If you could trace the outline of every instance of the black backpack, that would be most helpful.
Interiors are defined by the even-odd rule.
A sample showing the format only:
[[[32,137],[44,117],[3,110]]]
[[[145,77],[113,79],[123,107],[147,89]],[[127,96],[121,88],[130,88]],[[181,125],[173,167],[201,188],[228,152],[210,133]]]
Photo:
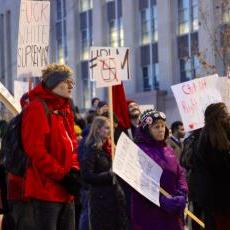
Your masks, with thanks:
[[[21,127],[23,112],[25,111],[22,111],[9,122],[6,132],[2,140],[0,154],[0,158],[1,164],[5,167],[6,171],[19,176],[24,176],[27,167],[29,163],[29,160],[26,154],[22,145],[21,134]],[[39,99],[44,106],[45,111],[47,116],[51,113],[50,112],[46,103],[44,100]]]
[[[191,135],[184,140],[184,145],[180,160],[180,164],[188,171],[192,169],[193,165],[193,158],[195,154],[198,150],[199,140],[201,130],[199,129],[200,130],[195,130]]]

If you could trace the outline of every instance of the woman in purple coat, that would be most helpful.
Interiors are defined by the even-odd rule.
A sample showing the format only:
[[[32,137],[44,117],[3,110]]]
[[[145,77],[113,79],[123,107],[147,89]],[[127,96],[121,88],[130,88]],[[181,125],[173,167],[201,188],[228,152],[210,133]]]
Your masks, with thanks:
[[[184,230],[183,214],[186,203],[187,186],[183,169],[180,167],[175,154],[172,148],[167,146],[165,142],[168,136],[168,130],[166,126],[166,116],[161,112],[154,110],[146,110],[141,117],[141,126],[136,134],[136,144],[150,157],[157,163],[160,165],[163,170],[160,182],[161,187],[171,194],[173,198],[167,198],[160,194],[160,208],[135,191],[132,194],[132,222],[133,230]]]

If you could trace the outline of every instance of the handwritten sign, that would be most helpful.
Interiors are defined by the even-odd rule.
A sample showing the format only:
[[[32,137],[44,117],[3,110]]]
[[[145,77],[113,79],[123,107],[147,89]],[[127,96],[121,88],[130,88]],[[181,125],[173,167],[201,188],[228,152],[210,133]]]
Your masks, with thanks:
[[[217,87],[218,79],[219,79],[217,75],[212,75],[210,76],[196,79],[176,85],[171,87],[177,103],[184,126],[186,131],[190,131],[198,129],[204,127],[204,113],[207,106],[213,103],[222,102],[221,94]]]
[[[155,204],[160,206],[159,202],[160,190],[160,179],[163,171],[161,167],[157,164],[147,155],[133,142],[125,135],[127,134],[122,133],[119,139],[116,147],[116,151],[115,158],[113,162],[113,171],[124,180],[137,191]]]
[[[17,77],[24,77],[29,75],[36,76],[41,76],[41,71],[48,63],[49,39],[50,17],[50,1],[21,1],[20,13],[19,26],[18,43],[17,56]]]
[[[96,87],[106,87],[114,85],[120,85],[122,80],[128,80],[130,79],[129,58],[129,48],[123,48],[125,47],[120,48],[102,47],[91,47],[90,50],[90,77],[91,81],[96,81]]]
[[[15,115],[19,113],[21,111],[21,107],[20,105],[10,93],[4,85],[0,82],[0,100],[6,107],[8,109]]]
[[[230,113],[230,78],[226,77],[219,77],[218,86],[218,88],[221,94],[223,101],[226,105]]]

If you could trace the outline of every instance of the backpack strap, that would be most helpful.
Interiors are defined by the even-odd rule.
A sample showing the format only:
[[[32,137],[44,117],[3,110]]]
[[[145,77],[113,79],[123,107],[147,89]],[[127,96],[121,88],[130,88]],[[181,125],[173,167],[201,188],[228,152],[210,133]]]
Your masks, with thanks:
[[[47,116],[51,114],[52,112],[52,110],[50,110],[45,100],[41,99],[38,100],[43,104],[45,111],[45,112]]]
[[[44,99],[38,98],[38,99],[43,105],[46,115],[48,119],[49,125],[51,122],[51,116],[50,116],[53,112],[53,110],[50,110],[48,106],[46,101]]]

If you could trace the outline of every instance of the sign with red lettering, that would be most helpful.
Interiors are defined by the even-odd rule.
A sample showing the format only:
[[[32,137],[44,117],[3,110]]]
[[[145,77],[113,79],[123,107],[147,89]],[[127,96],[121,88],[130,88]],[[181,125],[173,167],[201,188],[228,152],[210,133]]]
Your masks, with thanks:
[[[17,77],[25,77],[29,75],[34,76],[41,76],[41,71],[48,63],[49,40],[50,18],[50,1],[30,1],[21,1],[20,12],[19,27],[18,38],[17,61]]]
[[[222,97],[220,92],[217,86],[219,78],[218,75],[212,75],[210,76],[196,79],[179,84],[171,87],[177,103],[184,126],[186,131],[190,131],[198,129],[204,127],[204,112],[208,105],[213,103],[222,102]]]
[[[121,84],[121,80],[128,80],[130,79],[129,58],[129,49],[124,47],[115,48],[109,47],[91,47],[90,50],[90,60],[89,64],[90,76],[91,81],[96,81],[96,86],[97,88],[102,87],[106,87]]]
[[[222,96],[223,101],[226,105],[228,109],[229,113],[230,111],[230,78],[226,77],[219,77],[218,85],[220,92]]]

